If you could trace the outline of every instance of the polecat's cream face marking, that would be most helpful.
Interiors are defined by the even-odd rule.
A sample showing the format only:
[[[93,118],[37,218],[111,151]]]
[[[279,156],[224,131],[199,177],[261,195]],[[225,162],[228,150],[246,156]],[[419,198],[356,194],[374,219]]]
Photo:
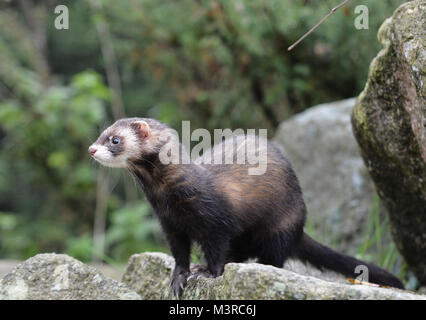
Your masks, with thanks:
[[[131,121],[119,120],[111,126],[106,129],[99,137],[96,142],[89,147],[88,151],[94,159],[103,165],[108,167],[123,168],[127,168],[129,160],[136,159],[142,155],[144,146],[144,141],[149,135],[150,130],[148,124],[144,121]]]

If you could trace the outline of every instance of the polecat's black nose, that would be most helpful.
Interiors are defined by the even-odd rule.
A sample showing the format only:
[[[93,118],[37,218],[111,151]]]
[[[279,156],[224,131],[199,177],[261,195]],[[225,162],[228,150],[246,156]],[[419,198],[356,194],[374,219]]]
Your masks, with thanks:
[[[88,148],[88,152],[92,155],[94,155],[97,151],[97,149],[95,147],[91,146]]]

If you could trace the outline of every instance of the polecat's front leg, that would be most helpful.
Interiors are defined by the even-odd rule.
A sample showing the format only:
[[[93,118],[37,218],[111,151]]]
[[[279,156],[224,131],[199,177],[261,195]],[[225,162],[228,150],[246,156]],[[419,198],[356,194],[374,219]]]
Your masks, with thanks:
[[[177,231],[170,227],[163,225],[166,235],[172,254],[175,259],[175,267],[172,276],[170,286],[171,284],[172,296],[174,298],[180,298],[182,294],[187,281],[187,279],[190,273],[190,240],[186,234]]]
[[[178,265],[176,265],[172,276],[171,283],[172,297],[175,298],[179,299],[180,298],[182,294],[187,281],[188,275],[189,277],[190,272],[184,268]]]

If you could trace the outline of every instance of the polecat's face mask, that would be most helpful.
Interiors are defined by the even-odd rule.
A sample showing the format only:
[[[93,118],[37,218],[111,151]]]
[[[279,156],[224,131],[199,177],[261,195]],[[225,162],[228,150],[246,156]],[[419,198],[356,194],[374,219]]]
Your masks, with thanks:
[[[129,160],[140,157],[144,148],[145,140],[149,135],[149,127],[147,123],[143,121],[128,122],[124,122],[124,120],[119,120],[103,132],[96,141],[88,149],[88,151],[94,159],[103,165],[108,167],[123,168],[127,168]]]

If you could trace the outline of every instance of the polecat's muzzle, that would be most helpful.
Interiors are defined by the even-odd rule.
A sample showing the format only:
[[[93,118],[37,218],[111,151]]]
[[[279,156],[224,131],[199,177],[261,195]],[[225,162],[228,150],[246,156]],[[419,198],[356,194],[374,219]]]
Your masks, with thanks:
[[[94,155],[97,151],[97,149],[95,147],[91,146],[88,148],[88,152],[92,155]]]

